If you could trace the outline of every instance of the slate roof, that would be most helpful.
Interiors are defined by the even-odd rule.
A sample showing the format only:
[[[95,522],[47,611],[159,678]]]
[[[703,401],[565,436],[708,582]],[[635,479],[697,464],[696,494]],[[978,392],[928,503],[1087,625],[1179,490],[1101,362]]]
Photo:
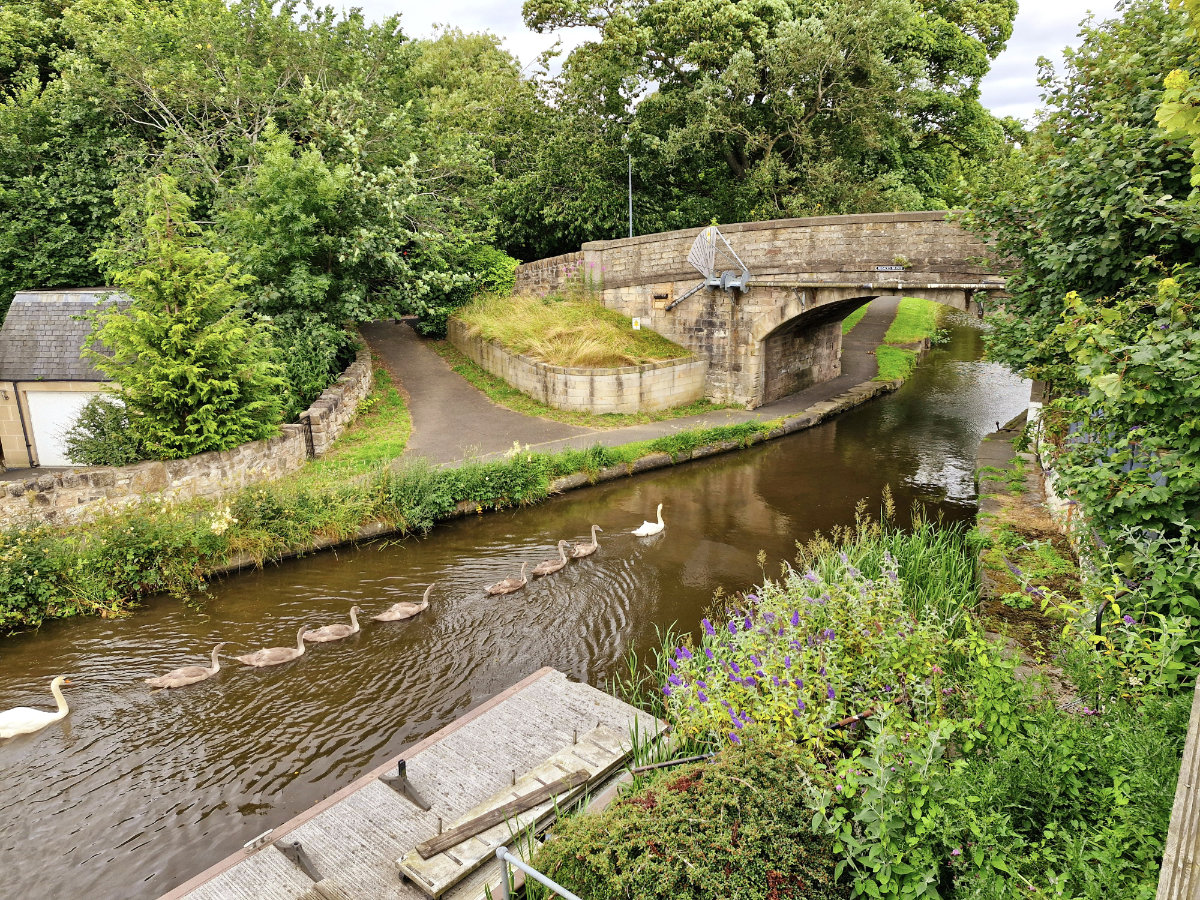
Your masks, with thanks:
[[[84,316],[104,304],[115,302],[123,306],[130,302],[126,296],[114,294],[113,287],[19,292],[15,296],[0,330],[0,380],[63,380],[104,381],[109,380],[79,354],[91,330],[91,324]]]

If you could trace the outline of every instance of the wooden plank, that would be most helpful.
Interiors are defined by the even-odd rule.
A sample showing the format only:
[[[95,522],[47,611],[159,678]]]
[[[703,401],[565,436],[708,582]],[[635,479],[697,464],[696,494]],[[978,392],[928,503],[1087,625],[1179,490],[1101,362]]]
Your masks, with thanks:
[[[518,813],[525,812],[557,795],[586,784],[590,779],[589,771],[579,770],[566,777],[558,779],[491,810],[452,829],[417,845],[416,851],[423,859],[427,859],[503,822]]]
[[[1185,744],[1156,896],[1156,900],[1193,900],[1200,895],[1200,680],[1198,680],[1193,699],[1187,736]]]
[[[427,859],[415,850],[398,861],[400,872],[429,897],[439,898],[492,858],[497,847],[511,842],[515,836],[531,829],[537,831],[554,818],[557,810],[572,805],[586,789],[581,784],[526,811],[508,815],[491,827]],[[494,795],[471,810],[452,827],[458,827],[506,805],[518,797],[582,769],[592,782],[604,778],[623,763],[629,752],[615,729],[602,725],[585,734],[516,780],[516,784]]]

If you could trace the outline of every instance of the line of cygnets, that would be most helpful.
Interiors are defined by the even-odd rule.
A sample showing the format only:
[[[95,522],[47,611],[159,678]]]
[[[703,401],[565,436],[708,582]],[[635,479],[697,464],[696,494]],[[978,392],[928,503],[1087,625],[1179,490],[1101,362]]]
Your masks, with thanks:
[[[361,631],[356,615],[362,611],[357,605],[350,608],[351,623],[326,625],[311,631],[307,623],[298,630],[296,648],[285,647],[267,648],[233,658],[245,665],[253,667],[269,667],[294,660],[305,653],[305,642],[324,643],[343,639]],[[58,708],[53,712],[26,707],[17,707],[0,713],[0,740],[35,732],[68,715],[69,708],[60,688],[72,683],[65,675],[52,679],[50,689]],[[220,671],[219,652],[228,642],[220,642],[212,650],[210,667],[190,665],[144,681],[153,688],[177,688],[197,683],[215,676]],[[536,577],[546,576],[562,570],[570,560],[590,556],[598,550],[597,532],[604,529],[592,524],[590,542],[572,544],[564,539],[558,542],[559,558],[544,561],[534,566],[531,573]],[[371,617],[374,621],[391,622],[411,618],[428,608],[430,595],[436,584],[429,584],[419,603],[404,601],[395,603],[385,611]],[[486,588],[488,595],[499,595],[513,593],[528,584],[527,563],[522,563],[520,576],[509,577]],[[657,506],[657,522],[646,521],[631,533],[642,538],[663,531],[662,503]]]

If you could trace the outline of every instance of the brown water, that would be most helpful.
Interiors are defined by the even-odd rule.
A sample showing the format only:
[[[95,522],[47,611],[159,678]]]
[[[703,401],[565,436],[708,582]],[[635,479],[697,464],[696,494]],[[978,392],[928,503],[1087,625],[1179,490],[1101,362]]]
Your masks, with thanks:
[[[973,324],[959,319],[950,346],[932,353],[902,390],[814,429],[742,452],[572,493],[530,509],[482,516],[439,527],[427,537],[319,555],[217,582],[202,608],[159,599],[125,620],[61,622],[0,642],[0,707],[46,704],[49,679],[67,672],[77,683],[67,690],[73,713],[38,734],[0,743],[0,894],[7,897],[156,897],[542,665],[550,665],[597,686],[619,672],[628,649],[656,646],[656,628],[676,623],[693,628],[717,587],[740,591],[763,577],[755,556],[765,550],[770,571],[794,555],[794,541],[852,520],[854,505],[864,497],[877,510],[884,485],[891,485],[902,514],[917,498],[950,521],[974,517],[973,460],[980,437],[1024,408],[1028,385],[979,359],[980,335]],[[232,662],[210,681],[183,690],[150,692],[140,680],[201,659],[217,640],[239,640],[248,648],[293,645],[300,624],[343,621],[350,604],[376,611],[399,599],[416,599],[429,581],[437,581],[429,611],[406,623],[365,623],[362,633],[340,643],[314,647],[301,659],[277,668],[251,671]],[[481,588],[531,562],[553,557],[557,538],[584,539],[592,522],[604,528],[599,553],[508,597],[487,597]],[[643,541],[627,534],[664,501],[665,533]]]

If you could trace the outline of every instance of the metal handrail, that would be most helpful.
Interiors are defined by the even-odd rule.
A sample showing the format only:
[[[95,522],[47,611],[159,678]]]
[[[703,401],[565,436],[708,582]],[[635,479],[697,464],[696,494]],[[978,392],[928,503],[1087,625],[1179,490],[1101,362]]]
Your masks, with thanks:
[[[518,857],[511,854],[506,846],[502,846],[496,849],[496,854],[501,866],[501,895],[504,900],[512,900],[512,896],[509,886],[509,874],[508,865],[513,865],[566,900],[582,900],[577,895],[564,888],[530,866]]]

